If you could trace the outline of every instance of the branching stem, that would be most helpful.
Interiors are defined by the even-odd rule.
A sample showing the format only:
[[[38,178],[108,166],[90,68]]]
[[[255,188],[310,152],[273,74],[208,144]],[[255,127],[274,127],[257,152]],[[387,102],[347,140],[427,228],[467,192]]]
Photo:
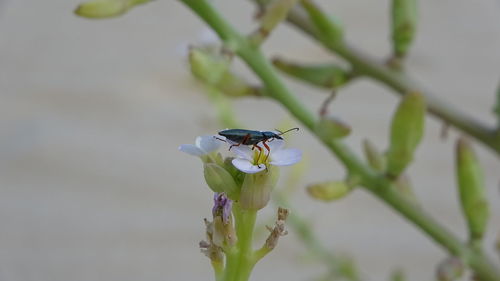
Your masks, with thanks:
[[[454,235],[438,223],[421,209],[410,202],[402,195],[396,192],[394,186],[384,177],[380,175],[360,160],[344,142],[322,139],[318,136],[321,140],[337,157],[343,163],[350,174],[357,174],[361,179],[361,184],[379,198],[388,204],[396,211],[414,224],[451,254],[462,257],[474,271],[479,279],[485,281],[500,281],[500,273],[482,252],[471,249]],[[203,19],[227,44],[231,44],[236,52],[263,82],[270,96],[279,102],[296,118],[314,133],[313,129],[316,123],[316,117],[309,111],[293,96],[280,79],[273,67],[256,46],[248,43],[247,39],[242,36],[229,25],[206,0],[180,0]],[[401,90],[416,90],[412,87],[407,88],[402,84],[398,84],[406,78],[391,80],[395,89],[397,85],[401,85]],[[343,48],[336,46],[336,52],[343,53],[347,57],[352,55]],[[366,68],[365,73],[377,72],[377,69]],[[455,118],[449,120],[451,124],[457,125]],[[392,74],[385,78],[394,78]],[[461,129],[470,127],[461,125]],[[362,60],[356,57],[361,65]],[[349,58],[354,61],[355,57]],[[500,151],[500,147],[495,151]],[[473,124],[477,124],[469,120]]]

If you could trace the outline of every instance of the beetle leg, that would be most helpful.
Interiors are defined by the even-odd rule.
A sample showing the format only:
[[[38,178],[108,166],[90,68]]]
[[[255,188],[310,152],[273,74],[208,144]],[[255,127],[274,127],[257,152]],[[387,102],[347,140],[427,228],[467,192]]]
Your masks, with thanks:
[[[240,143],[234,144],[232,144],[229,148],[230,151],[232,147],[235,146],[240,146],[241,144],[245,144],[246,140],[247,142],[250,137],[250,134],[247,134]]]
[[[267,150],[268,152],[264,160],[264,162],[267,161],[268,158],[270,153],[270,148],[266,143],[266,141],[264,141],[262,142],[264,146]]]

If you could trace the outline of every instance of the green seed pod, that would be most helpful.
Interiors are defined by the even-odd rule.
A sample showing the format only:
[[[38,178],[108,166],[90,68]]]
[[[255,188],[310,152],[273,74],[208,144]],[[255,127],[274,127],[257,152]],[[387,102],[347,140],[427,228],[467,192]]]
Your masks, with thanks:
[[[407,166],[411,163],[415,151],[422,138],[424,131],[424,126],[426,106],[423,95],[419,93],[413,92],[405,95],[400,103],[392,120],[390,136],[390,147],[386,154],[387,160],[387,174],[392,177],[396,177],[404,171]]]
[[[302,5],[308,14],[315,28],[317,33],[321,39],[324,43],[329,45],[333,45],[339,42],[343,37],[343,29],[340,23],[335,19],[327,15],[323,12],[321,8],[314,4],[312,0],[301,0]]]
[[[405,281],[407,280],[405,272],[401,268],[397,268],[399,269],[394,270],[391,275],[390,280],[393,281]]]
[[[301,80],[317,87],[325,88],[329,89],[336,88],[336,89],[346,84],[351,78],[348,70],[344,68],[334,64],[303,65],[289,62],[278,58],[272,60],[275,67],[287,74],[297,79]]]
[[[260,23],[259,32],[265,37],[282,21],[285,19],[290,9],[296,4],[297,0],[274,0],[268,5],[267,5],[263,15],[262,15],[260,19]]]
[[[210,85],[216,85],[221,79],[224,74],[228,71],[230,60],[227,56],[218,55],[206,49],[196,48],[191,48],[189,54],[189,62],[191,69],[192,74],[197,78],[202,81]]]
[[[329,181],[331,182],[326,182],[309,185],[307,188],[307,191],[310,196],[316,199],[328,202],[336,200],[342,198],[348,194],[352,189],[349,185],[342,181]]]
[[[323,139],[329,140],[337,138],[341,138],[345,137],[349,135],[351,131],[351,127],[345,123],[333,117],[322,117],[317,124],[315,128],[316,133]]]
[[[469,142],[463,137],[457,141],[456,150],[456,168],[457,180],[462,209],[466,218],[469,230],[469,237],[471,242],[481,240],[486,229],[489,216],[489,206],[485,197],[484,182],[482,171],[479,162],[476,157]]]
[[[368,162],[372,168],[380,172],[381,172],[385,171],[386,167],[386,159],[384,155],[380,153],[380,151],[376,148],[374,144],[367,139],[366,138],[363,142],[363,147],[365,156]]]
[[[256,96],[262,95],[261,89],[258,88],[249,84],[241,77],[234,74],[229,71],[225,71],[227,72],[223,73],[219,80],[216,84],[215,87],[226,96],[231,97]]]
[[[239,189],[233,178],[229,172],[222,167],[217,164],[213,163],[204,163],[204,174],[205,180],[207,184],[211,189],[213,191],[218,193],[223,192],[231,199],[233,200],[238,197]]]
[[[496,116],[497,120],[497,131],[498,129],[500,133],[500,83],[497,88],[496,95],[496,103],[494,106],[493,111]]]
[[[417,23],[417,5],[416,0],[392,0],[392,31],[393,51],[395,56],[400,57],[404,57],[409,49],[414,38],[416,33]]]
[[[440,263],[437,268],[436,275],[438,281],[451,281],[459,279],[462,276],[465,269],[464,263],[459,258],[455,257],[449,257]]]
[[[94,0],[96,1],[91,1],[80,4],[74,12],[78,15],[83,17],[96,19],[101,18],[107,18],[116,17],[121,15],[125,13],[133,7],[137,5],[145,3],[151,0]]]
[[[279,177],[279,171],[278,167],[274,166],[269,166],[267,171],[264,171],[253,174],[246,174],[242,186],[241,191],[240,198],[239,202],[242,209],[246,209],[257,210],[264,208],[269,202],[271,193],[275,186]]]

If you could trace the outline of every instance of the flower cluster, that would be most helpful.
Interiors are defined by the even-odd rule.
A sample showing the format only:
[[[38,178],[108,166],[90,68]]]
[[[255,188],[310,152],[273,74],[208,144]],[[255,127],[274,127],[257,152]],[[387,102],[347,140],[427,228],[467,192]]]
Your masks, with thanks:
[[[294,164],[300,161],[302,154],[300,150],[293,148],[285,148],[285,141],[281,139],[277,139],[267,140],[266,143],[260,142],[254,145],[245,145],[236,143],[221,136],[209,136],[200,136],[196,138],[195,144],[184,144],[179,146],[179,150],[189,154],[200,158],[204,164],[204,174],[206,182],[211,189],[218,194],[223,193],[230,199],[239,202],[242,208],[258,210],[266,206],[270,198],[270,194],[277,181],[279,172],[277,166],[286,166]],[[223,144],[228,145],[228,150],[234,155],[224,158],[218,151]]]
[[[236,154],[236,158],[232,159],[232,164],[239,170],[247,174],[257,173],[267,169],[270,165],[277,166],[287,166],[292,165],[300,161],[302,154],[300,150],[293,148],[284,148],[285,140],[275,139],[266,143],[269,149],[264,146],[262,142],[255,145],[259,150],[251,146],[239,145],[221,136],[213,136],[207,135],[197,137],[194,145],[192,144],[184,144],[179,146],[179,150],[194,156],[197,156],[203,159],[217,151],[224,142],[233,146],[231,150]]]

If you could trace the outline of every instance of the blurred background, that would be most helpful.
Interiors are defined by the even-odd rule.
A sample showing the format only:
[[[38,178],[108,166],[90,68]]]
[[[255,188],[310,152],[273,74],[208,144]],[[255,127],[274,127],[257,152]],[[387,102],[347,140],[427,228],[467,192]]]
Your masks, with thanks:
[[[136,8],[123,17],[109,20],[86,20],[72,14],[79,0],[22,1],[0,0],[0,281],[131,280],[213,280],[208,259],[199,252],[198,241],[204,238],[203,218],[210,216],[212,194],[204,183],[200,161],[177,151],[178,145],[193,142],[196,136],[215,133],[221,129],[215,113],[202,88],[191,77],[186,63],[187,45],[217,40],[188,9],[176,1],[158,1]],[[410,280],[433,280],[435,265],[447,255],[424,235],[386,206],[361,189],[330,205],[309,199],[302,187],[309,182],[344,178],[343,168],[305,129],[293,134],[290,146],[302,149],[309,167],[292,201],[299,214],[306,217],[326,247],[337,253],[347,253],[357,261],[365,280],[386,280],[394,268],[404,268]],[[495,0],[422,0],[420,4],[419,34],[408,61],[408,69],[415,78],[445,100],[490,125],[495,124],[491,111],[500,72],[500,2]],[[409,171],[422,204],[436,219],[465,239],[466,231],[457,201],[453,165],[456,131],[452,130],[446,141],[439,138],[442,123],[428,117],[426,136]],[[360,154],[362,139],[369,138],[381,148],[387,146],[388,125],[397,97],[381,85],[363,78],[343,89],[330,108],[332,114],[351,124],[354,130],[346,141]],[[348,40],[359,48],[382,59],[389,54],[389,1],[324,0],[319,2],[344,22]],[[296,236],[292,233],[280,241],[279,247],[257,265],[252,280],[312,280],[326,271],[323,265],[312,261]],[[336,59],[289,26],[282,25],[264,45],[265,53],[306,62],[322,62]],[[279,105],[266,100],[246,99],[233,103],[238,116],[251,129],[268,130],[290,117]],[[477,143],[476,148],[484,168],[492,213],[491,223],[486,242],[490,255],[494,257],[493,243],[500,230],[499,158]],[[256,26],[252,21],[253,6],[247,1],[215,0],[214,4],[242,31],[249,32]],[[293,91],[313,110],[317,111],[327,94],[285,78]],[[267,207],[260,222],[263,226],[274,213],[273,207]],[[241,63],[235,67],[243,74],[249,73]]]

